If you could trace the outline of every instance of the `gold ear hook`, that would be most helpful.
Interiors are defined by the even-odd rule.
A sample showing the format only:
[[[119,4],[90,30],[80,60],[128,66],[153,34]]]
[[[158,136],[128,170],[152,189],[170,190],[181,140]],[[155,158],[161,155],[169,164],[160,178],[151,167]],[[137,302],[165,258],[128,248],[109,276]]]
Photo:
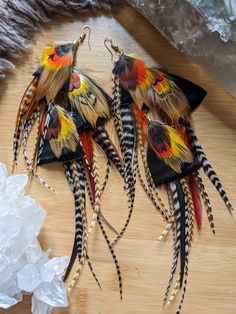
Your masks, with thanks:
[[[113,61],[113,54],[109,47],[108,48],[107,42],[110,42],[112,46],[112,42],[111,38],[105,38],[104,41],[104,45],[110,53],[111,55],[111,61]]]
[[[74,41],[74,46],[75,44],[76,48],[81,44],[82,44],[85,39],[87,34],[86,33],[86,28],[89,32],[88,33],[88,41],[89,49],[91,50],[90,44],[89,39],[90,41],[91,29],[88,25],[86,25],[83,27],[83,31],[82,35],[78,36],[80,37],[78,38]]]
[[[111,54],[111,61],[113,61],[113,54],[110,48],[108,47],[107,42],[110,42],[111,46],[112,49],[116,52],[120,54],[123,54],[123,49],[118,46],[119,45],[114,45],[112,39],[107,37],[107,38],[104,39],[104,45]]]
[[[83,30],[86,38],[86,28],[88,31],[88,42],[89,50],[91,50],[90,41],[91,32],[91,28],[87,25],[86,24],[83,28]]]

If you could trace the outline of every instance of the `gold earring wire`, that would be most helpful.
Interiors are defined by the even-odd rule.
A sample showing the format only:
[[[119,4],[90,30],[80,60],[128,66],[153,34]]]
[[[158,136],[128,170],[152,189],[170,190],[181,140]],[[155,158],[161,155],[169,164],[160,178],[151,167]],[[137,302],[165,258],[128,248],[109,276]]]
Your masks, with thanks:
[[[83,31],[82,35],[78,36],[80,37],[78,38],[73,42],[76,48],[81,44],[82,44],[85,39],[87,34],[86,31],[87,29],[88,31],[88,42],[89,48],[91,51],[90,42],[91,28],[87,25],[86,25],[83,27]]]
[[[110,42],[111,46],[111,47],[113,50],[121,55],[122,54],[124,54],[123,49],[118,46],[119,45],[114,45],[112,39],[107,37],[107,38],[104,39],[104,45],[111,54],[111,61],[113,61],[113,54],[110,48],[108,47],[107,42]]]
[[[83,28],[83,30],[85,34],[86,37],[86,33],[85,31],[87,28],[88,32],[88,42],[89,50],[91,50],[90,41],[91,32],[91,28],[87,25],[86,24]]]
[[[73,65],[75,65],[76,55],[78,47],[83,43],[87,35],[86,30],[88,30],[88,42],[89,50],[91,50],[90,43],[91,28],[87,25],[86,24],[83,28],[83,33],[73,42],[75,46],[74,51],[74,53],[73,60],[74,58]]]

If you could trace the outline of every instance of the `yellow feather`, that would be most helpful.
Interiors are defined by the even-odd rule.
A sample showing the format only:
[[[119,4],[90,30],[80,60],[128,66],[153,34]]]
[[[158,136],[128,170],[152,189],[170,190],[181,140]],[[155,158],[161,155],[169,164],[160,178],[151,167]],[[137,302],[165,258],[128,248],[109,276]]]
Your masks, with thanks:
[[[58,113],[59,120],[61,124],[61,129],[57,139],[51,139],[50,141],[50,145],[53,151],[57,158],[59,158],[62,152],[62,148],[66,148],[74,152],[75,152],[78,144],[79,138],[79,136],[75,124],[71,118],[67,116],[63,109],[58,106],[56,106]]]
[[[169,164],[169,166],[179,173],[181,172],[181,167],[183,163],[192,163],[193,161],[193,157],[191,152],[187,146],[179,133],[173,128],[167,125],[164,126],[169,136],[172,149],[172,154],[167,158],[166,158],[165,162]]]
[[[59,119],[61,123],[61,131],[58,137],[58,141],[65,140],[73,133],[77,133],[77,130],[75,124],[72,119],[69,118],[63,111],[59,106],[56,106],[58,113]]]
[[[40,64],[41,66],[45,66],[46,63],[48,59],[48,57],[52,48],[55,44],[54,42],[51,42],[49,47],[45,47],[43,50],[41,57]]]
[[[75,106],[83,119],[89,122],[92,126],[96,126],[97,119],[100,117],[102,118],[109,119],[110,115],[110,112],[107,100],[97,86],[88,78],[82,74],[78,73],[80,80],[80,86],[77,88],[75,88],[68,94],[71,104]],[[75,69],[72,71],[76,71]]]
[[[189,106],[188,101],[186,97],[181,90],[170,77],[164,73],[158,70],[157,74],[162,78],[162,81],[159,81],[156,85],[152,85],[148,92],[147,96],[147,100],[146,102],[151,104],[151,105],[159,107],[172,121],[178,121],[180,117],[187,117],[189,114]],[[152,71],[154,74],[156,73]]]

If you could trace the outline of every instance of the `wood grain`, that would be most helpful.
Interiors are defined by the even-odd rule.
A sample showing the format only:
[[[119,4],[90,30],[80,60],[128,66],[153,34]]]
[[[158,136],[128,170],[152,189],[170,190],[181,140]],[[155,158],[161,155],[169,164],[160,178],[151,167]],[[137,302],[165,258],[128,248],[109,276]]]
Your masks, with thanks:
[[[111,57],[102,42],[108,35],[128,53],[134,52],[140,55],[150,65],[159,64],[170,71],[191,80],[200,85],[209,92],[201,107],[193,114],[198,136],[210,160],[219,174],[232,202],[236,207],[236,126],[236,108],[235,99],[231,96],[199,67],[169,44],[165,38],[159,33],[131,7],[125,5],[121,10],[102,15],[85,15],[75,18],[60,19],[42,27],[31,48],[17,63],[17,69],[1,82],[0,105],[0,158],[11,170],[12,150],[12,139],[17,107],[33,71],[37,68],[41,51],[49,39],[65,41],[74,40],[80,33],[84,24],[88,24],[92,28],[91,41],[92,51],[85,43],[80,49],[77,58],[77,66],[96,80],[106,91],[110,93]],[[171,238],[163,244],[155,242],[164,226],[162,221],[138,184],[135,205],[135,211],[128,229],[124,237],[116,248],[122,270],[124,287],[124,301],[120,302],[115,269],[104,240],[98,228],[94,232],[89,243],[90,254],[96,272],[102,284],[103,291],[99,290],[86,265],[79,283],[71,295],[69,308],[55,310],[54,314],[137,313],[155,313],[166,314],[175,313],[177,301],[167,309],[162,309],[162,299],[169,275],[172,258]],[[205,180],[213,206],[217,231],[216,236],[212,235],[205,216],[201,233],[195,232],[194,241],[190,261],[190,271],[189,282],[182,314],[236,314],[236,226],[234,218],[229,216],[223,203],[211,184]],[[57,190],[56,195],[47,191],[34,180],[29,186],[27,192],[42,204],[48,215],[40,237],[41,243],[44,249],[52,248],[52,256],[70,255],[73,236],[73,198],[65,180],[62,167],[56,164],[52,166],[45,166],[40,169],[41,176]],[[121,180],[114,169],[102,200],[104,213],[117,228],[121,227],[127,215],[127,200],[123,191]],[[30,314],[30,297],[25,297],[23,302],[13,309],[1,313]],[[24,169],[22,161],[18,173]],[[104,168],[103,162],[100,168]]]

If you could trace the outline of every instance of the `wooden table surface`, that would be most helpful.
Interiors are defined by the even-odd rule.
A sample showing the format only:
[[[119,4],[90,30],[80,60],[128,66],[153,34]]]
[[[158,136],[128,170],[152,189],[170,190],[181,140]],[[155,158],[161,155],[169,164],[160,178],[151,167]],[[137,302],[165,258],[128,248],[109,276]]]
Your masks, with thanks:
[[[80,34],[84,24],[88,24],[92,28],[91,41],[92,50],[85,44],[81,47],[77,56],[77,66],[94,78],[109,94],[111,89],[110,79],[112,66],[110,54],[103,45],[104,37],[109,36],[128,53],[134,52],[140,55],[150,65],[159,64],[170,71],[193,81],[207,90],[208,95],[198,110],[193,114],[197,133],[208,157],[222,180],[234,206],[236,205],[236,100],[197,65],[170,45],[165,38],[131,7],[127,6],[115,12],[98,15],[85,15],[75,18],[59,18],[40,29],[30,50],[18,61],[16,70],[0,83],[0,115],[1,119],[0,130],[0,158],[11,170],[12,150],[12,139],[16,113],[19,102],[33,72],[37,67],[42,49],[50,39],[62,41],[72,41]],[[126,233],[116,248],[116,252],[120,262],[123,276],[124,300],[120,302],[115,269],[110,255],[99,228],[95,229],[89,243],[90,256],[97,274],[102,284],[102,291],[99,290],[86,264],[79,282],[70,297],[70,307],[66,309],[56,309],[53,314],[98,313],[106,314],[115,313],[155,313],[166,314],[175,313],[178,302],[173,303],[167,310],[162,308],[163,295],[169,276],[172,259],[171,238],[161,244],[156,241],[164,226],[162,220],[155,210],[138,183],[133,217]],[[229,215],[220,197],[208,180],[204,180],[213,205],[217,235],[212,235],[204,213],[202,233],[195,232],[193,248],[191,253],[189,281],[182,314],[236,314],[236,226],[234,218]],[[57,190],[56,194],[47,191],[34,180],[29,186],[27,192],[42,204],[47,212],[47,218],[40,237],[41,243],[44,249],[52,248],[52,256],[70,255],[73,238],[73,214],[74,208],[72,194],[67,185],[61,165],[55,164],[42,167],[40,171],[41,176]],[[123,191],[122,182],[113,168],[107,189],[102,198],[103,211],[107,218],[118,228],[122,227],[127,215],[127,200]],[[30,297],[25,297],[23,302],[12,309],[0,313],[9,313],[26,314],[30,313]],[[17,173],[24,169],[22,161]],[[101,174],[104,169],[104,163],[101,163]]]

